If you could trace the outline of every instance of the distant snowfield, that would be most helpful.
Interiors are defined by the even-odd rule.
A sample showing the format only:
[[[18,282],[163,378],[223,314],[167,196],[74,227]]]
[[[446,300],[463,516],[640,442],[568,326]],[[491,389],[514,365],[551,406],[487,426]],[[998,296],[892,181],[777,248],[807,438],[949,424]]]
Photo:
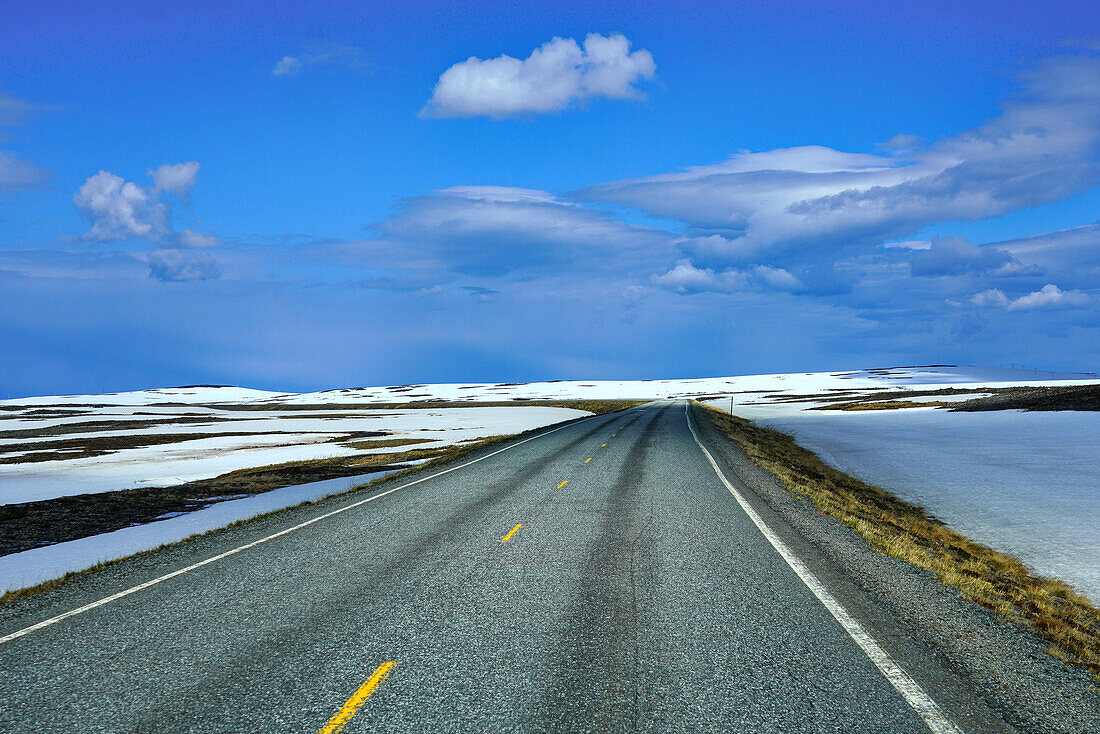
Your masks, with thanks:
[[[0,505],[144,486],[167,486],[279,462],[444,446],[492,435],[516,433],[587,415],[581,410],[524,405],[524,400],[696,398],[790,433],[834,465],[924,506],[947,523],[981,542],[1017,555],[1041,573],[1060,577],[1100,601],[1100,425],[1100,413],[950,412],[928,408],[867,412],[807,409],[827,405],[823,397],[857,397],[875,392],[1100,383],[1098,375],[937,366],[834,372],[637,381],[565,381],[516,384],[451,384],[353,388],[298,394],[229,387],[170,388],[105,395],[40,397],[0,401],[0,459],[10,462],[53,451],[50,461],[0,464]],[[0,588],[45,580],[27,569],[75,569],[168,542],[197,522],[207,529],[220,526],[221,517],[294,504],[298,497],[339,490],[315,482],[306,489],[287,488],[244,500],[224,502],[199,512],[109,534],[0,557]],[[76,451],[57,442],[108,438],[240,432],[243,436],[210,436],[80,458],[64,458]],[[388,438],[429,440],[414,446],[363,449],[347,445],[363,432],[381,432]],[[371,406],[432,400],[451,402],[512,402],[506,407],[435,407],[389,410]],[[10,432],[49,429],[56,435],[30,437]]]
[[[131,408],[94,407],[76,417],[56,418],[9,417],[0,421],[0,432],[91,422],[161,419],[165,423],[138,429],[72,433],[44,438],[0,439],[0,456],[21,454],[34,450],[35,444],[58,440],[179,433],[187,434],[232,432],[250,435],[206,438],[115,451],[101,456],[66,459],[58,452],[58,460],[0,464],[0,505],[148,486],[170,486],[216,476],[235,470],[278,463],[371,453],[403,452],[411,448],[436,448],[494,435],[518,433],[589,414],[575,409],[516,405],[512,407],[479,407],[403,410],[370,410],[351,416],[345,413],[305,415],[299,412],[207,410],[198,415],[210,418],[208,423],[172,423],[180,418],[197,418],[193,407],[175,411],[159,410],[155,416],[139,415]],[[356,432],[385,432],[384,439],[416,439],[425,443],[365,450],[348,447],[338,440]],[[132,394],[127,394],[125,406],[134,406]],[[108,396],[89,396],[99,402]]]

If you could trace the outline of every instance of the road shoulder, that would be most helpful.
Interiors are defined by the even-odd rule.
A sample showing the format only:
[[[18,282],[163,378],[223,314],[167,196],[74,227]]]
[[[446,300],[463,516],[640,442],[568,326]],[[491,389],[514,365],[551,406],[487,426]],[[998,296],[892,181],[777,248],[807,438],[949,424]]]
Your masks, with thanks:
[[[1082,670],[1071,668],[1046,653],[1047,644],[983,608],[960,598],[954,590],[945,587],[930,573],[880,553],[844,525],[827,515],[821,516],[811,501],[787,491],[772,474],[756,465],[713,426],[702,408],[691,406],[703,440],[730,481],[736,482],[752,506],[889,652],[964,729],[972,731],[1013,731],[1072,732],[1100,731],[1100,697],[1097,684]]]

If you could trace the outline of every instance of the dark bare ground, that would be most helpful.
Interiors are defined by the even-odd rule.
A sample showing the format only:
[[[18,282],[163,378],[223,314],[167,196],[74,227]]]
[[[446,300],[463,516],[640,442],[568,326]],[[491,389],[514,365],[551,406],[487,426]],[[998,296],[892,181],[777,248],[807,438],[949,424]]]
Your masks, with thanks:
[[[167,416],[160,420],[112,420],[86,421],[36,428],[0,431],[0,440],[7,440],[29,438],[40,438],[87,432],[139,430],[168,423],[175,424],[198,423],[210,423],[218,421],[214,415],[200,418],[173,416]]]
[[[281,464],[236,471],[208,479],[167,487],[151,487],[62,497],[46,500],[0,506],[0,556],[116,530],[135,524],[150,522],[165,514],[194,511],[227,499],[258,494],[278,488],[310,482],[377,472],[401,467],[406,460],[437,455],[440,451],[420,450],[400,453],[377,454]]]
[[[850,396],[830,397],[825,395],[811,396],[797,396],[799,400],[812,399],[827,401],[827,405],[815,406],[809,410],[887,410],[926,407],[936,407],[965,412],[1019,409],[1030,411],[1056,411],[1067,410],[1090,411],[1100,410],[1100,385],[1075,385],[1064,387],[1032,387],[1028,386],[1005,388],[948,388],[937,390],[915,391],[900,391],[863,395],[853,400]],[[912,401],[913,397],[981,394],[982,396],[959,402],[943,401]],[[796,402],[792,400],[777,400],[773,402]]]
[[[1004,389],[991,396],[967,401],[955,405],[952,409],[956,411],[981,411],[1019,409],[1030,411],[1059,411],[1063,410],[1092,411],[1100,410],[1100,385],[1080,385],[1067,387],[1025,387]]]
[[[135,434],[122,436],[100,437],[92,437],[35,442],[27,446],[32,452],[11,456],[0,456],[0,464],[15,464],[94,457],[126,449],[133,449],[210,438],[233,437],[244,437],[260,435],[255,432],[219,432],[217,433],[193,433]],[[261,435],[294,435],[293,432],[268,431]],[[10,451],[22,449],[19,444],[13,444],[3,447]]]

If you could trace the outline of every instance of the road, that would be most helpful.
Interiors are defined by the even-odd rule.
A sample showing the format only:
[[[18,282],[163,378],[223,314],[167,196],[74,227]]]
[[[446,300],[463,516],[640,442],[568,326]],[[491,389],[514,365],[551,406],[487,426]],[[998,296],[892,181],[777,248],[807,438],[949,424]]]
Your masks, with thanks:
[[[683,403],[662,403],[577,421],[407,487],[398,481],[375,488],[368,503],[361,493],[279,515],[126,563],[35,598],[0,621],[0,654],[0,730],[7,732],[301,732],[524,731],[613,732],[928,732],[937,726],[921,715],[773,546],[727,488],[694,438]],[[189,570],[27,633],[21,629],[181,569]],[[192,565],[256,541],[263,541],[196,568]]]

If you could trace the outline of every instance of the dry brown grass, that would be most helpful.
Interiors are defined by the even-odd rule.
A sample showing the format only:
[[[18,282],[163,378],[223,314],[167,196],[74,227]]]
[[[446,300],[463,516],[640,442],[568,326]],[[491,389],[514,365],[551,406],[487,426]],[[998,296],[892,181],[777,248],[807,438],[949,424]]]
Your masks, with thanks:
[[[881,489],[829,467],[811,452],[797,444],[792,437],[703,405],[712,423],[748,455],[750,459],[776,476],[788,490],[810,498],[816,506],[844,523],[884,553],[934,573],[941,582],[960,591],[962,597],[986,607],[1053,644],[1048,653],[1089,670],[1094,677],[1100,678],[1100,611],[1064,582],[1035,575],[1019,560],[974,541],[939,523],[920,507],[904,501]]]
[[[419,438],[395,438],[390,439],[339,441],[344,445],[350,448],[365,450],[394,447],[426,443],[432,442],[435,439]]]
[[[848,402],[810,408],[810,410],[833,410],[856,411],[891,410],[926,407],[937,407],[950,406],[955,403],[945,401],[871,401],[867,402]]]

